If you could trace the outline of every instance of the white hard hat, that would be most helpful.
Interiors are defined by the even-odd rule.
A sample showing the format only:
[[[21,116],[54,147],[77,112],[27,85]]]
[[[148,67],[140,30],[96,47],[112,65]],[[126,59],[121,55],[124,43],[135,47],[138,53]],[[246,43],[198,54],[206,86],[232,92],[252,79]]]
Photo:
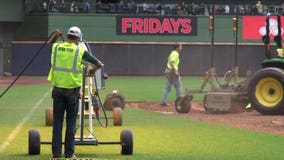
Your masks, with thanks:
[[[73,27],[70,27],[67,34],[70,35],[72,35],[80,38],[81,41],[82,37],[82,34],[80,28],[76,26],[71,26]]]

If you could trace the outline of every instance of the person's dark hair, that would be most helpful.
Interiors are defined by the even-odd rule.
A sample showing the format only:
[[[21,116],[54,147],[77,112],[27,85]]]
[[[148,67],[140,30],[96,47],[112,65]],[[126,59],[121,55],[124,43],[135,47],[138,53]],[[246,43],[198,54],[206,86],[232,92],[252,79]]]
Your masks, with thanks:
[[[176,49],[181,45],[177,43],[176,43],[173,45],[174,49]]]
[[[76,40],[78,37],[68,34],[67,37],[68,39],[72,40]]]

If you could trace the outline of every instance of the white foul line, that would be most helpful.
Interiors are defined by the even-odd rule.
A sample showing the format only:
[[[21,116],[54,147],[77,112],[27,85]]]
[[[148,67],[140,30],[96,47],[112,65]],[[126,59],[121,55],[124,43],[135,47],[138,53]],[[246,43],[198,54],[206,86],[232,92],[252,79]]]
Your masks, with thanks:
[[[40,105],[43,101],[48,95],[49,92],[45,93],[44,95],[35,105],[30,111],[22,120],[10,134],[4,141],[1,145],[0,148],[0,152],[1,154],[14,139],[21,129],[24,124],[29,120],[29,118]]]

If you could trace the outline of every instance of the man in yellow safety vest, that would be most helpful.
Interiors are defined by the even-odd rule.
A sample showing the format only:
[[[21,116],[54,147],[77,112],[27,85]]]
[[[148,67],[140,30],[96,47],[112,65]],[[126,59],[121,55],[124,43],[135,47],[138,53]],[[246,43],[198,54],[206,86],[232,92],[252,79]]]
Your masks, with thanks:
[[[275,51],[277,51],[277,55],[279,58],[283,57],[284,52],[283,54],[283,48],[279,48]]]
[[[167,97],[171,89],[172,84],[175,87],[176,91],[176,96],[177,98],[182,97],[182,84],[179,69],[179,64],[180,60],[179,55],[181,54],[182,48],[182,44],[174,44],[174,48],[168,57],[168,58],[165,71],[165,75],[167,79],[165,88],[164,89],[161,102],[160,105],[162,106],[166,106],[168,105],[167,101]]]
[[[52,45],[51,63],[51,67],[49,72],[48,79],[53,85],[52,95],[53,101],[53,119],[52,144],[52,150],[53,158],[61,158],[62,150],[62,131],[65,111],[66,113],[66,128],[64,146],[65,151],[64,152],[65,158],[77,158],[74,154],[75,150],[74,138],[76,130],[76,120],[79,104],[79,94],[80,88],[82,84],[82,80],[83,68],[82,60],[88,61],[94,65],[89,71],[90,74],[94,74],[95,71],[103,65],[98,59],[89,53],[82,47],[78,46],[79,43],[82,38],[81,30],[76,26],[74,26],[69,28],[66,41],[57,43],[56,40],[63,34],[59,29],[55,30],[54,34],[49,41]]]

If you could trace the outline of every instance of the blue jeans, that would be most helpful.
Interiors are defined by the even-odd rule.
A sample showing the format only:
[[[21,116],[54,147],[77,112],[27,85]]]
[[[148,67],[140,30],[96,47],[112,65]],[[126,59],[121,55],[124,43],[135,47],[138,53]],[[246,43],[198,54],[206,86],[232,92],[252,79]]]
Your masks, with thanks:
[[[79,95],[80,87],[72,89],[67,89],[54,87],[52,92],[53,104],[53,120],[52,145],[52,152],[54,157],[61,157],[62,151],[62,132],[65,110],[66,112],[66,122],[65,141],[64,145],[65,149],[65,157],[70,157],[74,154],[75,150],[74,138],[76,131],[76,121],[78,109],[79,101]]]
[[[167,99],[168,95],[171,90],[171,89],[172,84],[175,88],[176,92],[176,97],[179,98],[177,97],[182,97],[182,88],[181,77],[176,75],[172,72],[166,69],[165,74],[165,75],[167,79],[165,88],[163,94],[162,98],[161,103],[167,103]]]

